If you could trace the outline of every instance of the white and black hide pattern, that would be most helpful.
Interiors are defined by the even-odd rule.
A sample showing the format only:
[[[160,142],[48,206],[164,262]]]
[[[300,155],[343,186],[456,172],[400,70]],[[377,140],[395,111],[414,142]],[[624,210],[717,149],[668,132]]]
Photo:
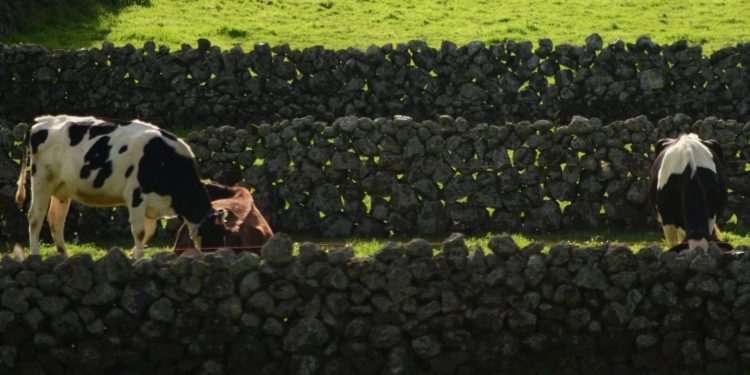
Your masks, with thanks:
[[[709,240],[720,243],[725,247],[729,245],[721,242],[721,234],[716,222],[725,208],[727,200],[727,184],[724,172],[722,150],[719,144],[714,140],[703,140],[693,133],[680,135],[677,139],[668,138],[659,140],[656,145],[656,158],[651,170],[650,179],[650,194],[652,204],[671,250],[679,250],[698,246],[707,249]]]
[[[157,218],[179,216],[185,219],[196,247],[212,242],[214,238],[223,238],[224,225],[215,225],[217,215],[223,214],[213,209],[198,174],[193,153],[184,141],[152,124],[136,120],[130,121],[108,120],[98,118],[60,115],[37,117],[26,135],[27,154],[23,159],[15,200],[21,204],[25,199],[26,163],[31,162],[31,200],[28,213],[30,250],[32,254],[39,254],[39,236],[45,214],[58,252],[65,254],[64,224],[72,199],[93,207],[127,206],[134,240],[134,258],[142,257],[143,245],[155,234]]]

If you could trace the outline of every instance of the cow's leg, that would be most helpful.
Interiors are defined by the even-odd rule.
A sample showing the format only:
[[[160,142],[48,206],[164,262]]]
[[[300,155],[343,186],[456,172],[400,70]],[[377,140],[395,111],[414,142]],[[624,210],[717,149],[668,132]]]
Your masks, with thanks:
[[[143,254],[143,247],[146,237],[146,227],[145,204],[142,203],[134,207],[130,202],[126,202],[129,212],[129,219],[131,227],[131,231],[134,239],[133,255],[135,260],[142,258]]]
[[[35,182],[35,177],[39,178],[40,172],[37,176],[33,176],[31,184],[32,195],[28,213],[29,233],[29,245],[31,253],[37,255],[40,253],[40,247],[39,238],[45,214],[48,209],[51,197],[51,194],[45,186],[40,186],[41,184]]]
[[[173,246],[173,250],[177,250],[179,252],[187,250],[194,249],[194,244],[190,236],[188,227],[184,222],[178,229],[175,242]]]
[[[198,234],[198,231],[199,225],[190,222],[186,220],[184,222],[187,226],[190,238],[191,238],[196,249],[201,250],[202,250],[202,243],[201,245],[202,240]]]
[[[143,254],[143,246],[153,233],[147,236],[147,224],[146,211],[147,203],[144,198],[140,186],[134,185],[130,186],[124,190],[131,192],[125,195],[126,206],[127,206],[129,213],[129,219],[131,227],[131,231],[134,239],[133,255],[135,260],[142,258]]]
[[[681,242],[679,233],[679,229],[673,225],[665,225],[662,227],[667,242],[670,247],[674,246]]]
[[[130,215],[130,219],[131,229],[134,239],[135,245],[134,243],[133,254],[135,260],[142,258],[143,254],[143,246],[145,234],[144,216],[134,216],[134,214],[131,210]]]
[[[49,224],[54,242],[58,253],[67,256],[64,239],[64,227],[67,214],[71,203],[71,199],[62,199],[55,197],[51,197],[50,206],[47,215],[47,220]]]
[[[145,241],[146,237],[146,233],[145,216],[143,212],[141,212],[145,210],[133,209],[131,208],[129,213],[130,217],[131,231],[133,235],[134,241],[133,255],[135,260],[142,258],[143,254],[143,245]]]
[[[145,230],[144,234],[143,243],[144,245],[152,238],[156,231],[157,220],[147,217],[145,217],[144,222],[144,230]]]

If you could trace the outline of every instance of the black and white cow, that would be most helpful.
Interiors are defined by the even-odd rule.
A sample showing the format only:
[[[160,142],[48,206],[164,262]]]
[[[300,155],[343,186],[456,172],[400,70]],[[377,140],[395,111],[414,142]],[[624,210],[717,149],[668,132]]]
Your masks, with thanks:
[[[727,185],[722,163],[723,159],[721,147],[715,140],[702,140],[695,134],[683,134],[675,139],[660,139],[656,145],[656,158],[651,170],[650,185],[651,201],[668,243],[674,249],[701,247],[707,250],[709,241],[721,241],[721,234],[716,223],[726,204],[727,198]]]
[[[28,130],[26,155],[23,159],[16,197],[17,202],[22,203],[25,199],[26,166],[30,158],[31,172],[31,201],[28,213],[31,254],[39,254],[39,237],[45,213],[58,252],[65,254],[64,233],[65,219],[72,199],[90,206],[109,207],[125,205],[128,209],[132,233],[135,241],[134,258],[141,259],[144,244],[155,234],[157,218],[179,216],[184,218],[196,247],[218,244],[224,238],[223,211],[214,210],[199,177],[194,156],[188,145],[182,140],[154,125],[140,121],[114,121],[95,118],[61,115],[37,117],[35,124]]]

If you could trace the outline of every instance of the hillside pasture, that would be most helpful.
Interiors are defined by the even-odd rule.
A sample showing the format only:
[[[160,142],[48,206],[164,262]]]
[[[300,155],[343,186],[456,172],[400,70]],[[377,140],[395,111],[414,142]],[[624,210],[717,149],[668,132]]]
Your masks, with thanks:
[[[556,44],[568,43],[582,44],[586,36],[598,32],[606,42],[620,39],[630,42],[644,34],[659,43],[671,43],[680,39],[703,46],[706,53],[750,39],[750,20],[743,15],[750,14],[750,2],[742,0],[689,0],[683,1],[641,0],[536,0],[472,1],[440,0],[434,1],[406,0],[161,0],[107,2],[85,0],[69,5],[44,6],[32,17],[27,18],[17,34],[0,41],[7,43],[37,43],[52,49],[99,47],[106,39],[118,45],[129,43],[139,46],[149,39],[177,50],[183,42],[195,45],[197,38],[206,38],[225,49],[237,44],[247,50],[259,41],[274,45],[286,43],[297,49],[319,44],[334,49],[405,42],[420,39],[437,48],[444,39],[460,45],[476,40],[492,43],[501,42],[507,39],[536,41],[540,38],[549,38]]]

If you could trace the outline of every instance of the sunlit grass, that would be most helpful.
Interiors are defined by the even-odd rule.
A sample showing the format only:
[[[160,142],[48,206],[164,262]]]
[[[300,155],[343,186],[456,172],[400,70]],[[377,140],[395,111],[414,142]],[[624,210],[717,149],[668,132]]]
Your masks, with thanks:
[[[562,241],[579,246],[600,247],[604,243],[627,245],[634,253],[647,246],[656,245],[666,250],[668,247],[660,231],[636,230],[619,230],[606,229],[602,230],[570,230],[538,235],[511,233],[511,237],[520,249],[535,242],[544,242],[545,251]],[[412,240],[412,237],[392,238],[321,238],[291,235],[295,245],[294,249],[295,255],[303,242],[314,242],[319,244],[322,249],[329,251],[346,247],[352,247],[357,257],[372,256],[389,241],[405,244]],[[131,257],[132,238],[123,237],[121,238],[90,242],[67,243],[69,255],[88,253],[95,259],[102,257],[112,247],[118,247]],[[739,226],[735,224],[726,224],[723,228],[724,240],[735,246],[750,246],[750,227]],[[500,233],[488,233],[483,235],[465,236],[465,242],[470,251],[480,247],[488,255],[491,251],[488,245],[491,238]],[[160,252],[171,252],[172,240],[163,238],[150,243],[145,250],[145,256],[151,256]],[[434,254],[439,254],[446,237],[429,237],[423,238],[433,244]],[[41,250],[42,255],[47,256],[55,254],[55,248],[49,243],[43,243]],[[0,243],[0,254],[9,253],[12,249],[13,243]]]
[[[255,42],[266,42],[274,45],[286,43],[297,49],[319,44],[334,49],[352,47],[365,48],[372,44],[400,43],[415,39],[424,40],[437,49],[444,39],[459,44],[477,40],[489,43],[502,42],[507,39],[536,41],[540,38],[549,38],[556,43],[582,44],[586,36],[596,32],[607,42],[617,39],[634,42],[638,36],[647,35],[661,43],[671,43],[680,39],[703,46],[707,52],[750,39],[750,18],[741,16],[750,14],[750,2],[744,0],[710,1],[695,0],[677,1],[645,0],[640,1],[620,0],[552,0],[461,1],[369,0],[149,0],[148,5],[106,6],[93,2],[81,1],[79,6],[63,6],[48,8],[46,13],[29,20],[19,33],[4,40],[8,42],[34,42],[53,48],[76,48],[98,46],[106,39],[119,44],[132,43],[139,47],[147,39],[178,49],[182,43],[196,44],[197,38],[205,38],[226,49],[236,45],[250,50]]]

